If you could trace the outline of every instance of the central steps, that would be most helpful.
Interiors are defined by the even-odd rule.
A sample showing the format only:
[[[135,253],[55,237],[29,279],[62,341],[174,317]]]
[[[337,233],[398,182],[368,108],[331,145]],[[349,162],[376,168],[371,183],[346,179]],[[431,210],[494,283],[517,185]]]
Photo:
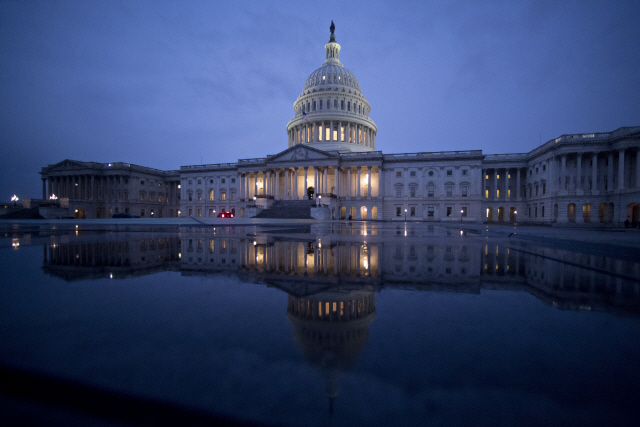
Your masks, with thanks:
[[[295,219],[312,219],[311,214],[311,207],[315,205],[315,202],[311,200],[275,200],[271,207],[261,211],[255,218],[272,218]]]

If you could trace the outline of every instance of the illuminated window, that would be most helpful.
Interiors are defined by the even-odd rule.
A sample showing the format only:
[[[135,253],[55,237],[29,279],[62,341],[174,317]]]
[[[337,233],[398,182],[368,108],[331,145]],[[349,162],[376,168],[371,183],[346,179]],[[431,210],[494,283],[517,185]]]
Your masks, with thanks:
[[[188,210],[188,216],[191,217],[192,215],[192,210],[190,207]]]
[[[145,200],[145,192],[143,191],[141,192],[140,193],[140,200],[143,201]]]
[[[197,211],[197,216],[199,217],[203,216],[201,214],[201,208],[198,208]]]
[[[211,189],[209,191],[209,201],[214,201],[214,191],[215,190]]]
[[[400,177],[402,176],[402,172],[398,171],[396,173],[396,177]]]
[[[203,193],[199,192],[197,194],[197,200],[200,201],[202,200],[202,194]]]
[[[500,189],[496,190],[496,197],[499,198],[500,196],[500,190],[498,190]]]
[[[330,131],[329,127],[325,127],[326,131],[325,136],[325,141],[329,141],[330,139]]]
[[[452,208],[451,206],[447,206],[446,211],[447,213],[447,217],[451,217],[452,215]]]
[[[508,194],[508,197],[511,197],[510,193],[510,189],[507,190]]]
[[[485,195],[485,196],[488,200],[489,196],[489,191],[487,188]]]
[[[226,200],[226,194],[223,190],[221,193],[221,200],[224,201]]]
[[[489,179],[489,175],[487,173],[485,176],[486,181],[487,180]]]

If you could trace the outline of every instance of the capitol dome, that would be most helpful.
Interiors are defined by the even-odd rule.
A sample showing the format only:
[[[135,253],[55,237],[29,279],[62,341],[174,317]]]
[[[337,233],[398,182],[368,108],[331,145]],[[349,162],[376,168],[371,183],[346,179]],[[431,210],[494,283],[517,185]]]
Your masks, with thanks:
[[[302,93],[294,103],[295,116],[287,125],[289,147],[298,144],[306,144],[325,151],[350,151],[354,152],[375,151],[375,143],[377,128],[375,124],[369,117],[370,105],[362,93],[359,82],[352,73],[343,66],[339,59],[340,45],[335,41],[334,26],[332,21],[330,40],[325,46],[326,59],[320,68],[312,72],[305,82]]]

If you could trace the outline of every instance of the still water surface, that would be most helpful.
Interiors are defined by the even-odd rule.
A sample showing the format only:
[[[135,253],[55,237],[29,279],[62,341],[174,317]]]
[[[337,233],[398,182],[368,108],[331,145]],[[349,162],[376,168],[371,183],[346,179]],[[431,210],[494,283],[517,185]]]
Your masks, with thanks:
[[[631,257],[607,256],[590,247],[573,250],[549,243],[541,245],[512,238],[494,238],[477,231],[436,226],[353,223],[321,226],[235,227],[185,227],[173,230],[59,230],[48,228],[7,233],[1,247],[3,277],[0,293],[1,364],[131,394],[248,421],[279,425],[630,425],[639,419],[640,371],[640,264]]]

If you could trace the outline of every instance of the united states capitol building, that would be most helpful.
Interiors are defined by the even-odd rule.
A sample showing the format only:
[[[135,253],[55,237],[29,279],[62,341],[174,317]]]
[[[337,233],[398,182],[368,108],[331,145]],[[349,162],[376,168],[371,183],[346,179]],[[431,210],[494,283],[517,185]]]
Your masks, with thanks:
[[[370,117],[371,108],[356,77],[344,67],[339,58],[341,47],[336,41],[332,23],[330,39],[325,46],[326,58],[322,66],[310,74],[293,106],[294,116],[287,125],[287,147],[282,151],[265,157],[239,160],[235,163],[183,166],[178,170],[165,171],[124,163],[100,163],[65,160],[41,169],[43,202],[54,202],[46,216],[73,216],[77,218],[104,218],[123,211],[146,217],[214,217],[225,210],[241,217],[302,217],[322,219],[387,220],[448,222],[520,222],[564,224],[622,224],[627,219],[632,223],[640,222],[640,126],[595,133],[561,135],[525,153],[507,154],[484,154],[482,150],[427,152],[400,153],[385,154],[377,148],[377,127]]]

